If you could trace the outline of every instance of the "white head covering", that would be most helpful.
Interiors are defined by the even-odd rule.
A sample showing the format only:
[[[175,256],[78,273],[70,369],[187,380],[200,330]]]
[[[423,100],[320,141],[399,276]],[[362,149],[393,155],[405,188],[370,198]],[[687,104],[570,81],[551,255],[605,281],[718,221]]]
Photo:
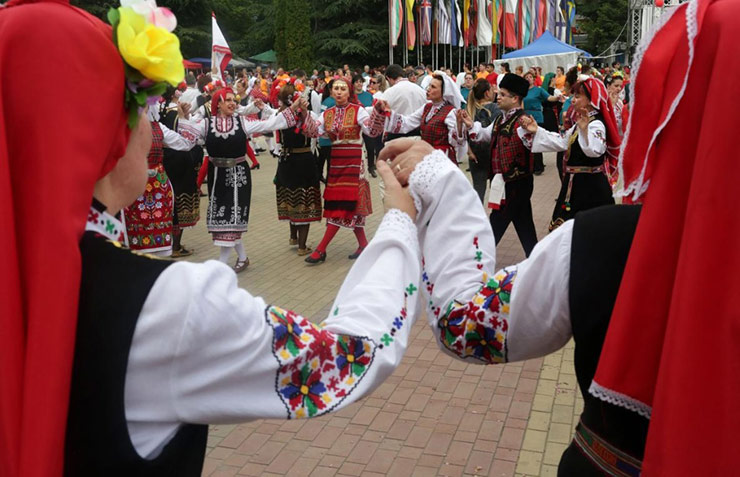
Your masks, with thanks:
[[[462,103],[464,100],[460,91],[459,87],[451,77],[445,73],[441,71],[435,71],[434,74],[440,75],[444,80],[444,86],[443,99],[454,106],[457,110],[460,108]]]

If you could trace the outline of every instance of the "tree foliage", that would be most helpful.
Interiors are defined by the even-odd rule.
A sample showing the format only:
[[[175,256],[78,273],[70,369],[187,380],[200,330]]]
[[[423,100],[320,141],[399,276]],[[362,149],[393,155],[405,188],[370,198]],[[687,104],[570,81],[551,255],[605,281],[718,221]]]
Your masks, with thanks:
[[[576,12],[583,17],[578,26],[580,30],[588,35],[588,40],[585,49],[595,55],[604,51],[615,41],[621,32],[620,41],[627,42],[630,26],[624,27],[628,19],[628,0],[576,0]]]
[[[336,66],[345,63],[357,66],[387,62],[388,15],[387,0],[160,0],[157,4],[170,8],[178,18],[178,26],[175,32],[180,39],[183,57],[210,57],[211,45],[211,12],[215,13],[220,27],[234,55],[246,58],[270,49],[276,49],[280,63],[287,68],[300,67],[306,69],[321,65]],[[108,9],[119,6],[117,0],[72,0],[73,4],[86,10],[104,20]]]

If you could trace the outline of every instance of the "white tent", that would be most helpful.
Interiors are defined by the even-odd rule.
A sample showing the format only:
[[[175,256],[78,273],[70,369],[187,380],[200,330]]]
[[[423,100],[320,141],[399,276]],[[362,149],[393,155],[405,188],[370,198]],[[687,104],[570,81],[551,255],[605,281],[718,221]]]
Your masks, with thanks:
[[[590,54],[573,46],[567,44],[558,40],[550,32],[545,31],[539,38],[524,48],[503,55],[502,59],[493,61],[498,70],[501,63],[508,62],[512,72],[518,66],[523,66],[525,72],[532,66],[541,66],[543,73],[555,72],[557,66],[561,66],[567,71],[570,67],[575,66],[578,62],[578,58],[582,56],[590,57]]]

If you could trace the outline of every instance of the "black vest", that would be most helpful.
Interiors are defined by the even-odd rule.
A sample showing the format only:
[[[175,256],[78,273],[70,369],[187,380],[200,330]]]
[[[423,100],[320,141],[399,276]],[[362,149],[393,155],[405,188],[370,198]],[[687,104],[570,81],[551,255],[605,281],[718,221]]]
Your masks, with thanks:
[[[584,410],[581,417],[586,426],[614,446],[638,459],[642,460],[649,421],[636,413],[610,404],[592,396],[588,391],[595,373],[640,213],[641,206],[612,205],[601,207],[578,213],[575,218],[572,240],[569,291],[570,312],[575,348],[574,363],[578,382],[584,401]],[[640,350],[624,350],[625,353],[634,353]]]
[[[104,476],[111,477],[138,476],[200,476],[204,459],[208,427],[204,425],[183,425],[157,458],[149,461],[141,458],[132,445],[127,427],[124,404],[124,387],[130,347],[138,318],[144,303],[157,278],[172,262],[134,254],[117,246],[95,232],[86,232],[80,243],[82,262],[79,311],[65,447],[65,476]]]
[[[243,129],[238,115],[235,115],[228,119],[237,123],[233,126],[236,128],[235,134],[230,135],[226,138],[222,138],[218,137],[212,132],[213,122],[219,120],[216,115],[206,118],[207,124],[207,129],[205,143],[205,147],[211,157],[224,158],[237,158],[246,155],[248,137]]]

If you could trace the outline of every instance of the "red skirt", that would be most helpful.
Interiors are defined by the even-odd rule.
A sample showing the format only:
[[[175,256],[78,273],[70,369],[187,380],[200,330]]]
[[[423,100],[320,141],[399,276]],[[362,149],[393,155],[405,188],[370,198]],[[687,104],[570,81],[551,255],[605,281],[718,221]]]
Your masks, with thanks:
[[[173,194],[170,182],[162,164],[159,164],[156,169],[149,169],[149,177],[144,193],[136,199],[134,203],[125,209],[125,218],[129,247],[133,250],[145,252],[157,252],[171,250],[172,246],[173,212]]]

